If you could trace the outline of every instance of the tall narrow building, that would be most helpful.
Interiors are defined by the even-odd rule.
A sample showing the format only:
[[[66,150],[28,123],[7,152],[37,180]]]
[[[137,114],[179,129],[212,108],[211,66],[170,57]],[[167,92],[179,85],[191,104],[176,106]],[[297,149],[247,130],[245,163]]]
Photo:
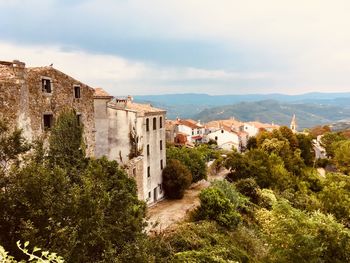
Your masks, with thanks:
[[[129,176],[134,178],[136,182],[138,190],[138,197],[150,204],[154,203],[163,198],[164,194],[162,187],[162,171],[166,164],[165,111],[151,106],[150,104],[141,104],[133,102],[132,96],[122,99],[114,99],[101,89],[96,89],[95,94],[95,114],[96,136],[96,157],[106,156],[110,160],[115,160],[128,172]]]
[[[295,133],[297,132],[297,126],[296,117],[294,113],[291,121],[290,128],[294,134]]]

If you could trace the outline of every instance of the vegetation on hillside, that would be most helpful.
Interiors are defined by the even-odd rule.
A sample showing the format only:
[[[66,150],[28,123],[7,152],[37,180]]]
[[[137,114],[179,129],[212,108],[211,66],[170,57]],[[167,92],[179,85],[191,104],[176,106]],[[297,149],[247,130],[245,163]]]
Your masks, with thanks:
[[[18,130],[12,131],[3,123],[0,130],[0,138],[4,143],[0,144],[0,163],[6,163],[6,170],[2,170],[0,178],[0,258],[16,257],[4,262],[14,262],[23,259],[28,261],[32,255],[40,257],[57,253],[68,262],[350,262],[350,192],[349,167],[349,139],[338,134],[326,134],[323,143],[330,151],[328,162],[339,171],[321,176],[314,167],[312,136],[300,134],[294,135],[286,126],[271,132],[262,131],[256,138],[251,140],[249,149],[244,153],[231,152],[224,161],[220,152],[206,145],[190,149],[169,147],[168,166],[163,170],[171,187],[184,189],[191,182],[191,175],[198,181],[206,177],[206,160],[215,159],[229,169],[228,180],[215,182],[200,193],[200,206],[195,209],[188,220],[172,230],[149,238],[143,233],[146,205],[137,199],[135,182],[118,167],[117,163],[102,159],[85,158],[81,129],[74,120],[74,112],[67,111],[60,116],[46,150],[41,140],[29,147]],[[27,241],[25,248],[28,254],[19,249],[16,244],[18,240]],[[171,181],[177,178],[183,178],[183,184],[179,186]],[[43,256],[33,245],[40,247],[46,252]],[[63,135],[73,132],[69,137]]]

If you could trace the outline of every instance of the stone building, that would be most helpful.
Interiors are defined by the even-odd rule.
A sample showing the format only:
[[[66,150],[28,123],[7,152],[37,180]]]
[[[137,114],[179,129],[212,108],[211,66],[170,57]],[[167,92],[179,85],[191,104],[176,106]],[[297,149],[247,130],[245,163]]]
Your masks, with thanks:
[[[0,117],[7,119],[12,127],[17,127],[23,129],[23,135],[30,141],[48,132],[54,123],[56,117],[63,108],[73,108],[77,113],[78,120],[82,122],[84,126],[84,138],[86,146],[86,152],[91,157],[94,153],[95,138],[94,131],[94,108],[93,99],[94,89],[50,66],[42,67],[27,68],[23,62],[16,61],[10,62],[0,61]]]
[[[137,185],[139,198],[146,201],[151,204],[164,197],[164,193],[162,189],[162,171],[166,164],[165,125],[165,110],[155,108],[148,104],[142,104],[134,103],[130,96],[124,99],[114,99],[101,89],[97,88],[95,92],[94,102],[95,108],[96,144],[96,157],[106,156],[110,160],[116,160],[123,167],[124,167],[130,176],[135,178]]]

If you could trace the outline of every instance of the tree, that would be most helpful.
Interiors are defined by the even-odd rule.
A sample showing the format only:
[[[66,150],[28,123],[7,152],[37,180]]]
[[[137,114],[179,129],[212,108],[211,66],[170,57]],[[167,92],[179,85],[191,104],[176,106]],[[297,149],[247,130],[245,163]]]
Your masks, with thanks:
[[[301,151],[301,156],[303,159],[305,164],[309,166],[312,166],[314,162],[315,157],[315,153],[313,147],[312,140],[312,136],[310,135],[301,134],[297,134],[298,146]]]
[[[288,141],[290,146],[293,151],[298,148],[298,141],[297,137],[292,131],[292,130],[285,126],[281,126],[279,129],[279,130],[284,138]]]
[[[171,159],[167,161],[167,165],[164,169],[162,174],[163,178],[163,186],[165,193],[168,198],[176,199],[180,199],[183,197],[185,190],[191,185],[192,177],[190,171],[179,161],[175,159]]]
[[[68,170],[56,166],[52,167],[30,163],[11,175],[5,191],[0,191],[0,243],[15,256],[22,257],[15,246],[17,240],[27,240],[47,250],[56,251],[69,262],[99,262],[116,256],[127,243],[135,241],[142,233],[144,224],[143,219],[145,215],[145,204],[137,199],[136,188],[136,183],[120,170],[116,162],[112,162],[104,159],[90,160],[86,168],[80,171],[79,176],[80,180],[72,180]]]
[[[211,187],[203,190],[200,194],[200,200],[201,204],[197,209],[195,213],[195,220],[214,220],[220,225],[230,229],[235,229],[241,220],[241,216],[236,210],[236,208],[229,198],[225,196],[225,193],[217,187]]]
[[[83,127],[81,123],[79,123],[75,111],[71,109],[64,109],[57,118],[51,132],[49,140],[49,159],[52,166],[57,165],[61,167],[74,167],[76,168],[82,165],[82,161],[84,160],[85,156],[85,147],[83,141]]]
[[[250,136],[247,142],[247,149],[249,150],[257,148],[258,146],[257,138],[254,136],[251,137]]]
[[[193,148],[191,149],[183,147],[182,148],[172,147],[167,148],[167,161],[171,159],[175,159],[180,161],[184,165],[188,168],[192,175],[192,182],[196,182],[207,178],[207,171],[206,160],[208,160],[210,155],[212,151],[208,147],[204,148],[204,147]]]
[[[285,201],[275,202],[272,210],[261,209],[258,213],[258,219],[263,231],[267,237],[270,250],[268,254],[267,262],[321,262],[349,262],[350,258],[350,231],[341,224],[337,222],[331,215],[326,215],[319,212],[315,212],[308,214],[292,207]]]
[[[334,157],[335,143],[347,139],[341,133],[329,132],[328,132],[324,134],[321,139],[321,146],[325,148],[326,152],[328,157]]]
[[[345,141],[340,141],[335,143],[334,146],[334,159],[339,170],[344,173],[348,175],[350,175],[350,140],[343,140]]]
[[[9,170],[11,164],[18,165],[20,156],[25,153],[30,149],[30,145],[25,139],[22,134],[22,129],[15,129],[11,130],[6,121],[0,119],[0,176],[4,176]]]

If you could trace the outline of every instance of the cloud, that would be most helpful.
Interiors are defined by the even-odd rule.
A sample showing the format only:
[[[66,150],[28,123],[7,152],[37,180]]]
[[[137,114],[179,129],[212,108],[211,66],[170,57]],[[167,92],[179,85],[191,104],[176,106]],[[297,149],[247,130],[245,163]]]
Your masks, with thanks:
[[[263,0],[166,0],[30,0],[0,0],[0,40],[14,48],[5,53],[0,50],[0,54],[9,54],[11,58],[16,57],[18,49],[25,50],[21,53],[25,61],[37,57],[35,64],[48,64],[53,62],[65,72],[70,71],[93,85],[104,85],[122,92],[131,90],[137,93],[147,93],[188,92],[203,91],[211,93],[275,92],[296,93],[311,91],[348,91],[348,77],[350,73],[350,19],[348,12],[350,8],[350,1],[344,0]],[[36,54],[43,52],[42,59]]]
[[[162,93],[181,92],[181,89],[194,88],[193,85],[200,85],[200,88],[204,82],[225,82],[246,80],[267,79],[271,77],[269,73],[244,73],[221,70],[211,70],[189,67],[184,67],[180,68],[172,67],[168,68],[142,62],[129,60],[118,56],[89,53],[81,50],[67,50],[63,49],[58,46],[23,46],[11,43],[4,42],[0,42],[0,57],[4,60],[12,61],[14,59],[18,59],[25,62],[27,66],[45,66],[53,63],[54,67],[94,87],[104,87],[110,92],[115,95],[138,94],[143,93],[147,90],[151,90],[151,93]],[[176,82],[181,84],[177,91],[173,86]],[[209,86],[206,92],[215,93]]]

